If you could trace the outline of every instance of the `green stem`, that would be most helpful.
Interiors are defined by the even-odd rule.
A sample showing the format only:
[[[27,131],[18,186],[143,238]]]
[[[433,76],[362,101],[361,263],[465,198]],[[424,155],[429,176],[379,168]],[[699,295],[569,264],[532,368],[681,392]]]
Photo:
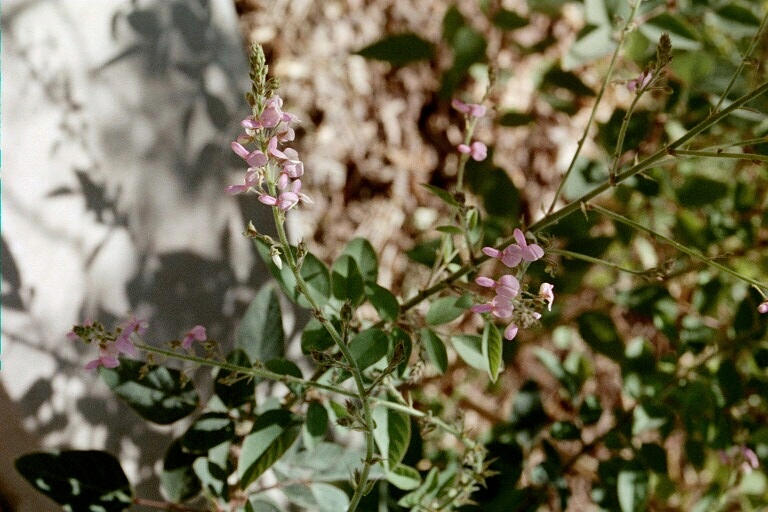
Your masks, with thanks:
[[[617,213],[597,205],[589,205],[589,208],[594,210],[604,215],[626,225],[647,233],[661,240],[679,251],[703,262],[736,278],[760,288],[767,289],[768,285],[755,280],[719,263],[704,255],[656,231]]]
[[[721,106],[730,92],[738,77],[741,73],[751,53],[752,53],[759,42],[762,34],[766,27],[768,20],[768,13],[767,11],[763,18],[760,26],[752,40],[747,50],[741,60],[739,65],[730,80],[725,90],[720,97],[719,101],[714,108],[715,113]]]
[[[648,271],[630,269],[605,260],[583,254],[561,249],[550,248],[547,252],[554,254],[559,254],[568,258],[578,259],[592,263],[603,265],[624,272],[636,275],[646,275]]]
[[[645,85],[634,97],[632,102],[623,119],[621,124],[617,142],[614,153],[614,157],[612,166],[609,172],[609,184],[615,186],[616,171],[617,171],[623,150],[623,146],[630,119],[639,100],[646,89]]]
[[[768,91],[768,81],[733,102],[723,110],[712,113],[680,137],[624,171],[617,174],[615,182],[620,183],[661,161],[676,149],[721,120],[737,109],[755,99]],[[550,212],[544,217],[530,226],[529,231],[536,233],[558,222],[581,208],[587,202],[611,188],[607,181],[586,193],[554,212]],[[401,306],[401,313],[417,305],[422,301],[445,288],[473,270],[480,264],[488,260],[488,256],[483,254],[477,258],[474,265],[466,264],[437,283],[421,291]],[[515,241],[510,238],[497,245],[503,247]]]
[[[678,156],[707,157],[744,160],[768,162],[768,155],[764,155],[747,153],[734,153],[714,151],[686,150],[675,150],[673,155]]]
[[[186,361],[193,362],[199,365],[220,368],[225,370],[255,377],[262,378],[286,384],[294,384],[321,389],[352,397],[358,397],[356,393],[340,387],[300,378],[289,375],[280,374],[258,367],[246,367],[222,361],[218,361],[181,353],[145,344],[135,343],[136,348],[168,357]]]
[[[563,177],[560,182],[550,205],[547,211],[547,215],[552,213],[566,182],[573,170],[578,157],[586,140],[597,110],[613,73],[617,59],[623,45],[625,38],[638,11],[642,0],[637,0],[630,15],[621,31],[619,40],[612,56],[605,78],[602,83],[601,88],[597,96],[586,125],[583,134],[578,142],[576,150]]]
[[[348,365],[358,391],[357,396],[362,404],[363,420],[365,424],[366,455],[353,496],[350,501],[348,512],[355,512],[366,490],[368,478],[373,461],[374,451],[374,443],[373,434],[374,424],[368,396],[362,376],[362,373],[349,348],[331,322],[323,315],[320,307],[310,293],[307,285],[302,276],[294,258],[285,230],[282,214],[277,207],[273,207],[273,214],[278,235],[289,265],[294,276],[299,290],[309,303],[318,318],[338,347]]]
[[[752,145],[757,144],[768,143],[768,136],[764,136],[762,137],[754,138],[730,143],[726,143],[699,148],[699,150],[709,150],[709,151],[728,148],[732,147],[736,147]]]
[[[456,189],[458,193],[463,191],[464,172],[466,165],[470,155],[462,153],[460,157],[457,173],[457,185]],[[478,119],[473,117],[466,121],[466,130],[464,140],[464,144],[468,146],[471,144],[475,128]]]

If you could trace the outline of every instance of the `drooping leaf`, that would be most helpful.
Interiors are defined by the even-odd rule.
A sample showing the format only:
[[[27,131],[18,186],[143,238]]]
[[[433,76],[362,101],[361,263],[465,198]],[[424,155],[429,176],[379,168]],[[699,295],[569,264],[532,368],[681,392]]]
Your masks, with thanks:
[[[488,371],[487,362],[483,355],[482,340],[482,336],[472,335],[456,335],[451,338],[451,342],[459,357],[472,367],[484,371]]]
[[[345,247],[342,254],[351,256],[354,260],[366,284],[372,283],[375,284],[378,276],[378,259],[376,253],[371,244],[367,239],[359,237],[351,240]]]
[[[373,409],[373,417],[375,424],[373,435],[385,464],[385,468],[395,467],[402,459],[410,442],[411,434],[411,426],[410,417],[404,413],[380,406]]]
[[[469,293],[459,297],[453,296],[439,298],[432,302],[426,316],[426,322],[430,325],[438,325],[450,322],[461,316],[472,304],[472,297]]]
[[[288,410],[277,409],[266,412],[257,418],[249,435],[245,437],[238,463],[237,471],[242,487],[246,487],[260,476],[280,458],[291,446],[300,432],[298,420]]]
[[[197,456],[183,451],[180,439],[176,439],[167,450],[163,460],[163,469],[160,475],[160,482],[165,495],[171,502],[178,503],[191,499],[201,491],[201,484],[194,471],[192,466]]]
[[[277,294],[272,286],[265,286],[257,294],[246,311],[238,327],[235,342],[237,348],[244,350],[251,362],[267,360],[283,356],[285,350],[284,345],[284,333],[281,310]]]
[[[418,471],[412,467],[401,464],[397,464],[396,466],[390,468],[386,475],[387,481],[399,489],[406,491],[416,489],[421,483],[421,477]]]
[[[388,321],[396,321],[400,310],[400,306],[396,297],[387,289],[374,283],[368,283],[364,286],[367,299],[374,307],[382,319]]]
[[[440,199],[446,204],[453,207],[457,207],[461,205],[454,196],[446,190],[429,184],[424,183],[420,185],[425,188],[435,196]]]
[[[359,270],[354,258],[348,255],[341,255],[333,264],[331,271],[331,284],[334,297],[340,301],[348,301],[353,305],[359,305],[362,301],[364,297],[364,283],[362,275]]]
[[[16,470],[37,490],[73,512],[80,511],[100,510],[107,512],[116,512],[127,510],[132,502],[132,491],[127,478],[117,459],[104,451],[72,451],[27,453],[15,461]]]
[[[379,329],[368,329],[355,336],[349,343],[349,349],[361,372],[386,356],[388,350],[389,342],[387,334],[383,331]]]
[[[501,29],[511,31],[527,26],[529,22],[528,19],[516,13],[516,12],[505,9],[500,9],[492,16],[492,23]]]
[[[210,449],[226,441],[232,440],[235,436],[234,423],[227,413],[209,412],[200,416],[187,430],[181,439],[181,443],[184,449],[193,453],[205,453]]]
[[[100,375],[113,392],[125,401],[142,417],[152,422],[160,424],[170,424],[190,414],[196,409],[199,402],[199,398],[190,381],[183,381],[178,370],[160,366],[152,366],[142,378],[141,369],[145,364],[140,361],[121,358],[119,366],[113,369],[101,368]]]
[[[306,427],[309,434],[314,437],[321,437],[325,435],[328,425],[328,413],[325,407],[320,403],[316,401],[310,402],[307,410],[306,423]]]
[[[420,338],[422,346],[424,347],[431,363],[437,368],[440,373],[444,373],[448,367],[447,353],[443,342],[435,332],[428,328],[422,328],[420,331]]]
[[[433,58],[434,52],[434,48],[431,43],[412,33],[403,33],[388,36],[359,50],[355,53],[368,59],[381,60],[386,61],[395,66],[402,66],[420,60],[429,60]]]
[[[216,374],[214,378],[214,390],[216,394],[228,408],[236,408],[254,398],[254,394],[255,378],[239,375],[233,376],[236,372],[220,369]],[[237,349],[229,353],[226,359],[229,363],[246,368],[250,368],[251,364],[247,355],[243,350]]]
[[[586,343],[594,350],[614,360],[619,361],[622,359],[624,352],[624,346],[611,317],[604,313],[596,311],[591,311],[583,314],[578,318],[579,329],[579,333]]]
[[[483,358],[486,365],[486,369],[492,382],[496,382],[502,366],[502,338],[500,332],[492,322],[486,322],[483,332],[481,344]]]

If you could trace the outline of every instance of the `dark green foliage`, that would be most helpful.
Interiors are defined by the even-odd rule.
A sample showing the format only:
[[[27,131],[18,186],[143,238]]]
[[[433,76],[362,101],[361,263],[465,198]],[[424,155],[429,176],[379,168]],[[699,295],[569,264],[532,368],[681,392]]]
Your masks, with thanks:
[[[368,59],[382,60],[396,66],[402,66],[420,60],[428,60],[433,57],[434,49],[432,44],[413,33],[404,33],[388,36],[357,51],[356,53]]]

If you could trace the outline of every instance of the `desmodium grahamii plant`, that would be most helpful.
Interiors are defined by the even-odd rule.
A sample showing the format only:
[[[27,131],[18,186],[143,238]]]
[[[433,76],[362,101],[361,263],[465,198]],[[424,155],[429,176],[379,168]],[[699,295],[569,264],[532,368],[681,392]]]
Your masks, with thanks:
[[[165,502],[137,496],[116,458],[103,451],[39,452],[18,459],[17,468],[35,488],[71,510],[126,510],[133,504],[165,510],[267,511],[280,510],[475,510],[473,502],[492,510],[565,509],[572,494],[568,481],[588,456],[597,460],[590,499],[605,510],[644,510],[674,494],[674,470],[664,447],[677,439],[693,469],[720,460],[716,473],[698,493],[704,510],[728,509],[753,487],[768,446],[768,434],[750,434],[760,416],[762,379],[742,379],[740,365],[768,367],[768,347],[763,347],[768,289],[751,269],[732,265],[723,254],[664,233],[663,223],[644,215],[633,193],[648,186],[639,180],[666,183],[662,171],[687,158],[744,163],[766,160],[761,153],[721,151],[722,140],[697,149],[689,145],[767,93],[764,80],[675,127],[652,148],[624,150],[634,117],[645,96],[670,94],[665,84],[674,47],[670,37],[661,33],[654,58],[621,85],[632,93],[632,105],[621,115],[616,139],[600,181],[578,195],[565,192],[601,100],[642,6],[638,1],[622,20],[611,60],[576,152],[545,212],[534,222],[494,223],[484,191],[473,181],[493,160],[493,145],[478,128],[492,121],[494,72],[483,97],[449,102],[464,125],[461,140],[453,141],[455,182],[447,187],[424,185],[440,202],[445,223],[435,227],[440,236],[422,260],[430,269],[422,289],[403,298],[378,283],[378,256],[368,240],[352,239],[329,268],[303,244],[289,244],[285,218],[312,201],[302,190],[305,166],[294,148],[296,116],[286,112],[259,45],[250,54],[252,88],[246,96],[252,110],[231,148],[247,164],[241,181],[227,187],[226,193],[245,195],[271,209],[277,238],[269,237],[251,223],[245,229],[278,285],[261,289],[243,318],[234,349],[223,357],[203,325],[195,325],[164,345],[145,340],[147,323],[131,317],[111,330],[98,321],[74,327],[68,339],[93,345],[95,358],[84,366],[97,371],[112,391],[149,422],[166,425],[187,418],[188,429],[167,448],[161,480]],[[667,337],[670,348],[651,345],[646,329],[623,341],[614,317],[595,304],[569,318],[567,309],[579,309],[569,278],[587,266],[645,280],[615,300]],[[673,297],[661,284],[695,272],[720,286],[736,282],[739,304],[732,329],[712,322],[705,300]],[[465,420],[469,412],[493,413],[434,383],[458,369],[480,388],[512,396],[512,414],[485,433]],[[277,289],[313,316],[301,335],[301,349],[315,367],[309,376],[284,356],[284,334]],[[532,355],[555,381],[553,404],[543,402],[540,383],[530,380],[507,392],[505,375],[515,371],[514,352],[533,343]],[[593,247],[604,244],[605,232],[639,245],[657,244],[664,259],[642,267],[634,258],[611,261]],[[599,362],[619,368],[621,396],[610,403],[584,385]],[[187,373],[200,365],[213,368],[214,376],[204,394],[194,387]],[[256,386],[263,382],[282,383],[272,397],[257,400]],[[696,195],[680,186],[675,199],[682,204],[698,205]],[[494,24],[515,25],[509,10],[492,13]],[[738,343],[755,348],[755,358],[745,362]],[[556,348],[539,341],[542,321]],[[724,148],[766,143],[753,136]],[[595,198],[610,191],[617,200],[597,204]],[[751,42],[743,53],[742,65],[758,45]],[[363,305],[376,311],[376,319],[361,313]],[[737,83],[735,78],[727,83],[723,99]],[[752,41],[765,31],[764,17]],[[684,472],[686,462],[677,460],[677,471]],[[696,282],[696,288],[708,289],[710,282]],[[569,232],[583,230],[580,241]],[[678,307],[689,312],[678,320]]]

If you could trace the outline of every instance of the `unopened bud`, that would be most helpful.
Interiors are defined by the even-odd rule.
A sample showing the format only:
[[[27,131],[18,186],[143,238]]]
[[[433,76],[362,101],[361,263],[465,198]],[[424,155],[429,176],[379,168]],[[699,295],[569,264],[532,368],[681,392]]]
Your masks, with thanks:
[[[272,246],[270,250],[270,254],[272,261],[274,264],[278,269],[282,269],[282,261],[281,259],[279,250],[276,246]]]

